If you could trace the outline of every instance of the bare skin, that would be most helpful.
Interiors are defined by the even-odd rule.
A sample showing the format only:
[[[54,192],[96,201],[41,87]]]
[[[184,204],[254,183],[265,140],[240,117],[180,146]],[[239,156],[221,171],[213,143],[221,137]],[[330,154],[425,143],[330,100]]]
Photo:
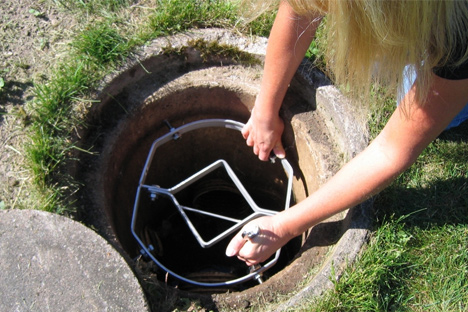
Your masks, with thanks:
[[[313,39],[315,31],[321,20],[320,16],[310,19],[296,16],[288,4],[282,2],[272,29],[267,49],[262,84],[249,120],[242,132],[248,146],[252,146],[254,154],[258,156],[261,161],[268,161],[271,150],[280,158],[285,157],[285,152],[281,142],[281,137],[284,127],[283,122],[279,115],[279,111],[290,81],[295,73]]]
[[[418,103],[415,98],[417,85],[413,85],[391,117],[383,130],[367,148],[348,163],[322,187],[307,198],[293,207],[274,216],[260,218],[250,222],[261,227],[260,235],[250,240],[244,240],[239,232],[231,241],[226,250],[226,256],[236,256],[250,266],[264,261],[291,239],[301,234],[309,228],[335,214],[357,205],[386,187],[401,173],[413,164],[422,151],[443,131],[454,117],[461,111],[468,101],[468,80],[447,80],[434,75],[431,87],[424,103]],[[260,160],[264,160],[272,148],[277,147],[281,135],[275,115],[271,113],[266,115],[265,111],[277,109],[276,105],[266,101],[257,101],[253,114],[258,114],[262,117],[252,116],[248,126],[247,144],[254,146],[254,153],[257,149]],[[275,76],[270,80],[285,82],[290,75],[292,64],[286,65],[286,70],[280,60],[268,68],[265,63],[265,74]],[[274,88],[281,86],[273,84],[262,84],[262,98],[273,98],[267,94],[278,95],[279,91]],[[269,126],[255,124],[260,117],[270,118]],[[268,49],[276,50],[277,56],[287,48],[281,45]],[[263,138],[270,138],[267,145]],[[282,18],[289,15],[278,15]],[[272,30],[272,36],[276,35]],[[276,67],[280,67],[276,73]]]

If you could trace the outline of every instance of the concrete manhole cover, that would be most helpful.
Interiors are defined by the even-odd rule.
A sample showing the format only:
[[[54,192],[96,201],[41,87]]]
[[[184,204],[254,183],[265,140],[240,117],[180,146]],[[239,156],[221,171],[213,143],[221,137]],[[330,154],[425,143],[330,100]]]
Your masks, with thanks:
[[[5,210],[0,212],[0,311],[149,311],[141,286],[129,266],[112,246],[93,231],[81,224],[65,217],[41,211],[27,210]]]

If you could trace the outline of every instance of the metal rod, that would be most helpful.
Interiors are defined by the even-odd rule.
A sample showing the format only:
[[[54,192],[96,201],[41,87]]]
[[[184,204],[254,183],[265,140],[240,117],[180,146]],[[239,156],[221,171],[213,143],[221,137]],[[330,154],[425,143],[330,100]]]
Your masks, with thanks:
[[[206,287],[215,287],[235,285],[255,278],[259,283],[263,282],[261,277],[263,272],[272,267],[277,261],[280,254],[280,250],[277,251],[272,259],[263,266],[257,266],[248,274],[242,277],[229,281],[218,283],[203,283],[188,279],[170,270],[157,260],[151,252],[151,245],[147,246],[145,244],[136,233],[135,228],[139,210],[140,198],[142,194],[141,189],[147,189],[150,193],[152,198],[158,198],[158,194],[168,197],[172,202],[199,243],[204,248],[208,248],[221,241],[241,228],[250,221],[261,216],[273,215],[279,212],[258,207],[232,169],[227,162],[221,159],[216,161],[179,183],[167,189],[152,185],[145,185],[146,178],[157,148],[162,145],[170,141],[178,138],[184,133],[197,129],[209,127],[221,127],[241,131],[244,125],[237,121],[222,119],[210,119],[206,120],[200,120],[187,124],[176,129],[166,120],[164,121],[171,131],[153,142],[143,169],[137,189],[131,224],[131,231],[138,243],[142,248],[142,253],[150,257],[159,267],[180,280],[194,285]],[[175,194],[187,187],[218,168],[225,169],[228,175],[249,205],[253,213],[241,220],[190,207],[180,205],[175,196]],[[235,224],[207,242],[201,237],[196,228],[184,211],[188,211],[233,222]],[[285,210],[289,208],[291,197],[293,171],[291,166],[286,159],[280,159],[288,178],[285,206]]]

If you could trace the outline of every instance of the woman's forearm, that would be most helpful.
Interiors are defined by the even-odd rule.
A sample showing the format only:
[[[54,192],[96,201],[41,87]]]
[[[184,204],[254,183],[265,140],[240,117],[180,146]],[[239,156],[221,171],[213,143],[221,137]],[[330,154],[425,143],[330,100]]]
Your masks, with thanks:
[[[285,235],[291,238],[299,235],[314,225],[338,213],[354,206],[364,201],[377,193],[387,186],[403,171],[413,163],[416,157],[407,157],[396,153],[392,155],[387,153],[386,149],[377,141],[374,141],[367,149],[357,156],[347,164],[334,176],[318,190],[312,194],[307,198],[293,207],[277,215],[279,221],[282,225]]]
[[[441,133],[466,104],[468,100],[468,79],[460,80],[448,80],[435,76],[424,103],[418,103],[415,96],[417,92],[416,85],[407,93],[402,103],[393,114],[383,130],[375,140],[362,152],[348,163],[333,177],[318,190],[311,194],[308,198],[289,209],[270,217],[264,217],[251,221],[246,227],[256,224],[262,231],[260,235],[254,240],[245,241],[239,232],[227,246],[226,255],[231,256],[236,255],[248,265],[253,265],[264,261],[276,251],[294,237],[301,234],[309,228],[333,215],[360,203],[389,185],[397,176],[414,162],[425,147]]]
[[[282,145],[281,137],[285,126],[279,115],[279,111],[289,84],[304,56],[313,38],[316,28],[320,22],[320,17],[314,18],[298,17],[286,1],[281,1],[275,22],[271,32],[268,44],[261,87],[249,120],[242,130],[242,134],[248,146],[252,146],[254,154],[262,161],[266,161],[272,152],[280,158],[285,157],[285,151]]]
[[[277,215],[284,233],[290,237],[297,236],[312,226],[343,210],[353,207],[374,195],[386,187],[401,173],[414,163],[420,154],[443,130],[464,106],[468,98],[468,80],[449,81],[435,76],[434,81],[424,105],[415,101],[416,90],[415,85],[405,97],[401,105],[397,108],[381,133],[366,149],[345,165],[340,171],[318,190],[292,208]]]
[[[297,16],[286,1],[281,1],[275,22],[271,31],[268,43],[260,94],[259,94],[256,106],[256,110],[264,116],[278,113],[289,84],[313,39],[316,29],[320,22],[320,17],[313,19]]]

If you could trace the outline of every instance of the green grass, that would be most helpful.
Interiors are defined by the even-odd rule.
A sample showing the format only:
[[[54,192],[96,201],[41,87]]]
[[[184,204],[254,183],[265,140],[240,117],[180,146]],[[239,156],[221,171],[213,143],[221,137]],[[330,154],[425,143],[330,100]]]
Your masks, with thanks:
[[[66,8],[69,10],[80,10],[85,12],[88,14],[96,14],[109,12],[113,12],[121,8],[129,5],[133,1],[129,0],[52,0],[57,4]]]
[[[234,2],[226,1],[216,1],[196,0],[192,1],[176,0],[161,1],[161,5],[156,9],[150,18],[150,25],[153,30],[153,36],[167,35],[186,30],[190,28],[223,27],[223,26],[230,27],[237,24],[239,17],[239,9]],[[271,15],[268,14],[260,18],[263,22],[253,22],[249,25],[250,29],[253,33],[263,35],[269,32],[272,24]]]
[[[458,128],[447,131],[429,145],[413,166],[399,177],[392,185],[378,195],[375,200],[376,214],[375,230],[366,250],[355,264],[346,270],[342,277],[324,297],[314,300],[311,304],[300,308],[306,311],[466,311],[468,299],[468,161],[468,122]],[[385,104],[374,107],[369,118],[370,131],[374,137],[381,130],[394,108],[394,101],[389,98]]]
[[[107,23],[97,23],[99,24],[93,25],[86,29],[77,36],[72,44],[78,54],[83,58],[89,58],[89,61],[102,66],[106,66],[122,60],[128,55],[130,49],[128,40],[121,35],[115,27]]]
[[[31,142],[26,149],[30,167],[33,173],[34,181],[42,195],[42,210],[62,213],[73,210],[70,203],[64,199],[76,190],[77,185],[70,176],[66,175],[63,170],[67,162],[72,159],[75,146],[71,140],[73,130],[80,125],[80,120],[73,118],[72,112],[74,103],[80,99],[86,92],[94,77],[91,70],[82,62],[70,65],[64,65],[58,69],[55,77],[51,79],[49,83],[35,86],[35,99],[31,106]]]
[[[465,124],[462,128],[448,131],[429,146],[414,165],[376,198],[376,223],[369,245],[357,262],[347,270],[331,291],[307,305],[296,309],[310,311],[465,311],[468,300],[468,234],[467,230],[468,202],[467,160],[468,156],[468,128]],[[202,1],[162,0],[154,2],[155,6],[147,10],[146,19],[140,21],[135,30],[117,12],[126,10],[131,3],[127,1],[109,0],[92,1],[76,0],[54,0],[57,4],[85,16],[97,16],[96,20],[89,19],[87,26],[74,38],[70,55],[65,62],[58,64],[55,74],[45,83],[38,83],[35,88],[35,99],[29,111],[31,135],[31,144],[28,149],[28,156],[41,197],[39,205],[45,210],[63,213],[73,209],[73,204],[66,199],[80,187],[62,169],[78,148],[72,140],[75,127],[81,122],[75,112],[78,103],[89,101],[89,95],[103,77],[118,66],[123,58],[131,54],[133,49],[158,36],[170,34],[194,27],[228,26],[232,27],[237,23],[234,7],[226,1]],[[373,137],[380,131],[394,108],[393,101],[379,99],[386,104],[375,106],[369,118],[370,133]],[[247,33],[266,35],[272,24],[272,15],[266,14],[251,23],[249,27],[242,29]],[[313,45],[309,51],[311,56],[321,55]]]
[[[227,1],[210,1],[196,0],[192,1],[174,0],[161,1],[161,5],[156,8],[150,18],[150,26],[153,31],[153,37],[171,34],[192,28],[200,28],[226,25],[226,26],[234,24],[236,19],[236,10],[235,5]]]
[[[440,227],[422,228],[418,226],[409,226],[410,219],[416,218],[420,212],[406,217],[391,217],[383,222],[373,235],[368,248],[363,254],[360,260],[351,268],[347,269],[340,281],[335,283],[335,288],[303,310],[310,311],[465,311],[467,299],[468,275],[467,267],[468,255],[466,248],[468,241],[468,233],[465,225],[447,225]]]
[[[35,87],[35,100],[30,104],[31,134],[31,142],[27,148],[27,157],[41,198],[37,208],[48,211],[63,212],[74,212],[73,204],[69,202],[70,194],[75,192],[79,187],[70,176],[66,175],[63,169],[72,158],[77,147],[72,140],[73,132],[81,122],[74,111],[78,103],[89,101],[88,97],[103,77],[116,68],[130,55],[135,48],[159,36],[167,35],[198,27],[235,27],[238,19],[237,8],[231,1],[200,1],[164,0],[156,1],[154,7],[148,10],[146,19],[138,25],[139,31],[132,32],[132,28],[119,13],[128,7],[132,1],[116,0],[84,1],[79,0],[54,1],[66,9],[82,16],[89,21],[85,28],[75,36],[71,44],[71,53],[64,63],[58,64],[54,76],[45,83],[38,83]],[[244,63],[246,56],[220,45],[206,45],[201,47],[206,54],[211,49],[213,53],[235,55]],[[269,23],[254,23],[249,27],[244,25],[244,32],[264,34],[271,26],[271,17]],[[90,15],[97,17],[91,20]]]

